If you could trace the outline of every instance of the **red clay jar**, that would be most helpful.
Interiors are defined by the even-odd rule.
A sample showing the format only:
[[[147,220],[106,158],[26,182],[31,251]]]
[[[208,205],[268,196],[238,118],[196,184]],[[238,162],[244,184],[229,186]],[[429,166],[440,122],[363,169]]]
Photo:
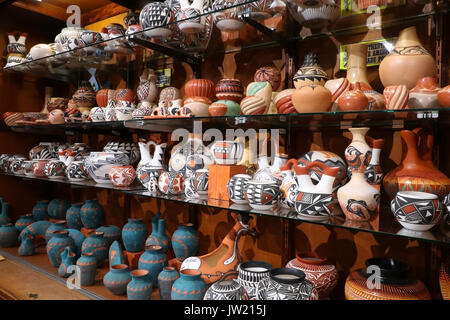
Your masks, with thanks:
[[[185,87],[185,98],[192,97],[205,97],[212,101],[216,100],[215,93],[215,84],[211,80],[203,79],[193,79],[186,82]]]
[[[345,92],[339,97],[338,102],[339,109],[343,111],[358,111],[366,109],[367,105],[368,105],[369,101],[366,95],[362,92],[360,83],[356,82],[355,84],[350,84],[350,89]]]
[[[242,84],[239,80],[235,79],[221,79],[217,84],[215,88],[216,95],[219,100],[230,100],[239,103],[242,99],[244,95],[244,89]]]

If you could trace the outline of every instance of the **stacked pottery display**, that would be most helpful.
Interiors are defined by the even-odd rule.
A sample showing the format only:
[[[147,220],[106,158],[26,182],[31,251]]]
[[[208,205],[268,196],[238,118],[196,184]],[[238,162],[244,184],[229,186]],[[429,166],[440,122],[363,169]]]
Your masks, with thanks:
[[[422,281],[411,278],[408,275],[410,269],[408,265],[400,261],[384,258],[373,258],[366,261],[366,265],[367,269],[359,269],[350,273],[346,280],[345,287],[345,295],[347,300],[431,300],[430,294]],[[369,272],[369,267],[377,267],[381,271],[378,273]],[[368,281],[379,283],[379,286],[367,286]]]
[[[345,151],[345,156],[348,166],[352,173],[350,181],[344,186],[337,191],[338,198],[341,209],[349,220],[370,221],[376,217],[380,198],[380,191],[376,188],[368,183],[365,176],[366,167],[370,162],[372,155],[372,150],[366,142],[365,136],[369,128],[349,128],[353,136],[352,141]]]

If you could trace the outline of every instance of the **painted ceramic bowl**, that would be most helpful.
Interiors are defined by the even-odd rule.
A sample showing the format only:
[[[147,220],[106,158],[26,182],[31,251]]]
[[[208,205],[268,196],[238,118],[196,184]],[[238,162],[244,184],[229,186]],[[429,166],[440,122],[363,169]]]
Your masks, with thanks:
[[[103,151],[108,152],[121,152],[125,153],[128,157],[130,162],[129,164],[135,166],[133,165],[137,164],[140,158],[140,152],[137,143],[127,142],[108,142],[103,149]]]
[[[24,171],[23,164],[26,159],[22,158],[14,158],[10,164],[9,167],[9,172],[13,174],[24,174]]]
[[[199,195],[203,195],[208,194],[209,180],[209,170],[207,169],[200,169],[195,171],[195,174],[193,178],[194,180],[194,185],[196,190]]]
[[[239,264],[237,268],[238,273],[237,282],[241,284],[246,290],[250,300],[256,300],[257,291],[258,283],[261,281],[270,277],[270,270],[272,269],[272,265],[266,262],[262,261],[252,260],[254,261],[249,261]]]
[[[218,100],[210,105],[209,108],[209,114],[212,116],[238,116],[241,112],[240,106],[237,102],[229,100]]]
[[[25,160],[22,165],[23,169],[23,173],[28,176],[34,176],[33,167],[33,161],[31,160]]]
[[[426,231],[430,229],[439,222],[443,212],[443,207],[437,195],[425,192],[409,191],[399,191],[391,202],[391,210],[399,223],[405,228],[414,231]]]
[[[132,120],[132,114],[135,109],[135,104],[127,101],[118,101],[115,108],[115,113],[118,121]]]
[[[169,172],[165,171],[167,172],[162,172],[161,174],[158,178],[158,187],[161,192],[165,194],[173,195],[177,195],[182,193],[184,190],[184,177],[182,173],[178,172]]]
[[[243,155],[244,149],[244,143],[240,142],[230,141],[216,141],[209,147],[215,160],[216,164],[221,164],[232,165],[238,163],[241,159]]]
[[[95,107],[91,109],[89,116],[93,122],[101,122],[105,121],[105,108],[99,107]]]
[[[227,184],[227,189],[230,200],[238,204],[246,204],[248,203],[245,197],[245,187],[247,183],[247,182],[251,180],[251,176],[246,174],[237,174],[230,178],[230,179]]]
[[[67,166],[66,173],[66,177],[71,181],[83,181],[89,179],[89,175],[86,169],[84,164],[84,160],[82,161],[74,161]]]
[[[244,195],[249,204],[253,209],[262,210],[271,210],[277,205],[280,194],[280,187],[278,183],[274,182],[253,180],[249,180],[245,186]]]
[[[134,181],[136,177],[136,172],[133,167],[129,165],[124,165],[126,166],[112,166],[109,172],[109,176],[112,183],[117,187],[127,187],[131,185]]]
[[[221,79],[216,85],[215,89],[216,95],[219,100],[230,100],[239,103],[244,96],[244,89],[242,83],[237,79]]]
[[[110,184],[112,183],[109,177],[109,172],[111,168],[116,165],[129,165],[129,157],[123,152],[91,152],[89,156],[85,160],[85,167],[91,177],[96,183],[101,184]]]
[[[244,287],[235,280],[231,279],[229,280],[224,280],[218,281],[213,283],[205,293],[204,300],[245,300],[249,300],[248,295]]]
[[[41,159],[39,160],[33,160],[33,174],[38,177],[44,177],[46,176],[45,172],[45,168],[47,164],[50,160],[48,159]]]
[[[44,173],[48,178],[53,179],[62,179],[65,177],[65,173],[66,167],[63,161],[57,160],[49,160],[46,164],[44,169]]]
[[[304,218],[309,219],[319,220],[328,219],[332,213],[336,204],[336,198],[331,194],[324,194],[305,192],[298,192],[295,197],[294,205],[297,212],[299,216]]]
[[[144,7],[140,13],[139,21],[141,25],[144,30],[145,35],[149,37],[160,38],[166,38],[172,34],[172,30],[166,25],[174,21],[174,17],[173,12],[170,7],[166,3],[162,2],[151,2]]]

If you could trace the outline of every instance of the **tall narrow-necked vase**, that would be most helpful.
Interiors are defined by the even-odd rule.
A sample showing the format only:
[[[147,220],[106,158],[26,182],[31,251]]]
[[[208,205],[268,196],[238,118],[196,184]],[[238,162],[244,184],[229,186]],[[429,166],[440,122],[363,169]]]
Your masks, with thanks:
[[[347,70],[346,79],[351,83],[355,83],[357,82],[366,84],[370,86],[369,81],[367,75],[367,70],[366,66],[367,60],[367,49],[368,49],[366,44],[357,43],[353,44],[347,46]]]
[[[159,219],[160,214],[158,212],[152,219],[152,232],[147,239],[145,243],[145,246],[154,245],[158,245],[162,247],[164,252],[168,252],[170,249],[171,245],[171,241],[170,237],[166,234],[165,226],[166,224],[166,220],[164,219]]]
[[[361,168],[362,166],[366,167],[369,165],[372,155],[372,149],[367,143],[365,138],[366,134],[370,129],[366,127],[361,128],[349,128],[349,130],[352,134],[352,140],[348,147],[345,150],[345,156],[348,166],[349,171],[353,169],[357,170]]]

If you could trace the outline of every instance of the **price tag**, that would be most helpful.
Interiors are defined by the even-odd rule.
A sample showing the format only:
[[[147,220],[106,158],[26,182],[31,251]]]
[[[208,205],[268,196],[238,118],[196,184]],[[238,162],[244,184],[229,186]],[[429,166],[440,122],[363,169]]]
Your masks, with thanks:
[[[417,114],[417,118],[420,119],[435,119],[439,118],[439,111],[433,110],[431,111],[419,111]]]
[[[245,117],[235,117],[235,125],[244,124],[246,123],[247,118]]]

